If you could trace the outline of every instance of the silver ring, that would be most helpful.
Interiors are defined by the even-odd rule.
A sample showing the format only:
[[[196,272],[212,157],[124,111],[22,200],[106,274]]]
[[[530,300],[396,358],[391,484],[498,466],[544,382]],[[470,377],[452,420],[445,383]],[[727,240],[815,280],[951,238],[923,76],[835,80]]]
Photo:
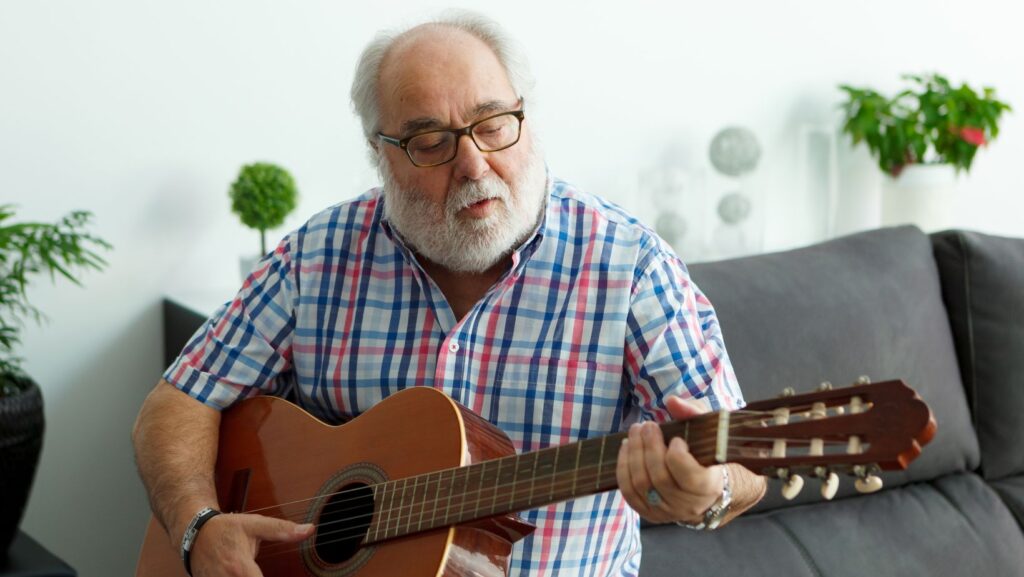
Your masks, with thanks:
[[[655,488],[650,488],[646,495],[646,500],[649,505],[653,507],[656,507],[661,504],[662,500],[661,496]]]

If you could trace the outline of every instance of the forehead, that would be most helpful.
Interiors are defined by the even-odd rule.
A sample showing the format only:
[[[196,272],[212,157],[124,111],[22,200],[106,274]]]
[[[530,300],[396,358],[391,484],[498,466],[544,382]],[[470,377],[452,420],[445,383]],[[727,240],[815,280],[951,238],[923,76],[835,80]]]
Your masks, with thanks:
[[[395,132],[411,120],[433,119],[441,126],[461,125],[472,121],[481,107],[493,108],[496,103],[512,108],[518,99],[510,83],[506,72],[494,52],[481,40],[463,31],[446,27],[431,27],[413,30],[396,42],[382,63],[378,84],[378,90],[382,132]]]

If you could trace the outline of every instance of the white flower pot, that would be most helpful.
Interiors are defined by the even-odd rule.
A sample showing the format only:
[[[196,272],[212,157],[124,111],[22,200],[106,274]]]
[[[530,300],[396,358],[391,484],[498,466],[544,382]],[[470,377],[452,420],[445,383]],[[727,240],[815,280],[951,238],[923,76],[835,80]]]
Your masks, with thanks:
[[[905,167],[898,178],[887,177],[883,185],[881,209],[881,222],[884,227],[905,224],[914,224],[927,233],[952,228],[953,205],[956,186],[956,174],[953,166],[946,164],[916,164]]]
[[[239,263],[241,280],[244,282],[255,268],[257,263],[261,260],[262,256],[260,255],[252,255],[248,256],[240,256]]]

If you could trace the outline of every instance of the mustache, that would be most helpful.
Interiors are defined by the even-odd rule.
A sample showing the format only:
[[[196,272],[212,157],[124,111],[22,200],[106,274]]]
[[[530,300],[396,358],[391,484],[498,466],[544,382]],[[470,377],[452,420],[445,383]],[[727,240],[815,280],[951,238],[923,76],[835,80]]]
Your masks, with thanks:
[[[446,203],[446,212],[450,215],[454,215],[464,208],[481,201],[491,199],[498,199],[507,202],[511,194],[511,190],[506,183],[496,176],[492,176],[482,181],[470,181],[453,187],[448,196]]]

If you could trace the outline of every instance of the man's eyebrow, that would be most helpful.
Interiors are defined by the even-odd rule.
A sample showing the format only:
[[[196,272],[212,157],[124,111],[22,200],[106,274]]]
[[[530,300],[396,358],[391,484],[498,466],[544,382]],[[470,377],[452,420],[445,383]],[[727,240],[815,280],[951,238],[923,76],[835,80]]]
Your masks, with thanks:
[[[401,126],[401,133],[403,137],[422,131],[432,129],[445,128],[441,121],[436,118],[430,117],[420,117],[403,122]]]
[[[404,121],[400,128],[403,137],[411,135],[422,131],[447,128],[439,119],[432,117],[421,117]],[[519,101],[512,102],[497,100],[492,100],[480,104],[473,108],[472,115],[476,118],[480,118],[487,115],[510,111],[515,108]]]
[[[481,117],[485,115],[510,111],[513,110],[519,101],[512,102],[496,100],[491,100],[477,105],[473,110],[473,115],[476,117]]]

